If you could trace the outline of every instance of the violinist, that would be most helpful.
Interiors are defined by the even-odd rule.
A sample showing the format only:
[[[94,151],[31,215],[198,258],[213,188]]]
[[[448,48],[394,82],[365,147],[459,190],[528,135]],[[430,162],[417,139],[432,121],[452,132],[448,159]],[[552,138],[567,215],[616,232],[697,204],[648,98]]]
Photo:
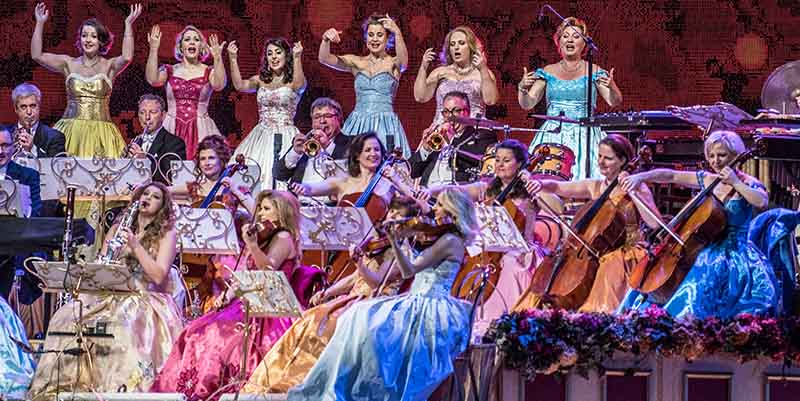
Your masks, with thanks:
[[[439,196],[433,210],[437,221],[443,224],[425,227],[436,230],[449,229],[413,259],[400,245],[398,236],[415,235],[415,225],[394,225],[387,231],[397,258],[398,268],[404,278],[415,277],[409,293],[363,301],[353,306],[338,320],[336,331],[314,366],[300,385],[289,390],[287,399],[291,401],[332,399],[343,400],[358,400],[369,394],[370,399],[403,400],[427,400],[433,390],[453,372],[453,359],[464,351],[468,344],[470,304],[449,295],[454,279],[464,260],[465,248],[478,232],[478,224],[473,202],[460,190],[444,190]]]
[[[233,291],[226,291],[220,297],[220,305],[228,304],[219,310],[205,315],[187,325],[176,342],[168,359],[157,376],[150,392],[182,392],[190,399],[207,399],[220,387],[234,380],[240,368],[244,336],[241,325],[245,315],[241,300],[233,297]],[[245,254],[246,268],[252,270],[278,270],[290,275],[299,263],[300,216],[299,203],[293,195],[284,191],[266,190],[259,193],[256,199],[256,222],[275,228],[260,242],[259,233],[248,225],[243,227],[246,249]],[[254,336],[249,337],[248,350],[248,375],[271,347],[292,324],[291,318],[252,318]],[[237,387],[231,387],[230,391],[236,391]]]
[[[614,312],[624,297],[627,287],[626,275],[647,252],[639,244],[642,238],[640,227],[642,220],[648,226],[654,228],[659,226],[657,220],[660,216],[655,206],[652,194],[646,185],[636,185],[630,189],[642,203],[635,201],[618,185],[617,178],[622,179],[629,175],[625,170],[634,158],[634,148],[625,136],[610,134],[599,142],[597,167],[603,178],[567,182],[548,180],[530,180],[527,184],[528,191],[535,196],[542,192],[549,192],[564,197],[578,199],[596,200],[603,195],[607,195],[605,202],[611,202],[617,214],[621,216],[624,227],[624,243],[621,247],[609,249],[607,253],[599,255],[597,272],[586,299],[578,301],[578,305],[568,305],[587,312]],[[537,306],[540,300],[529,291],[514,309],[524,309]],[[580,249],[571,248],[559,250],[565,254],[581,251]],[[616,185],[609,193],[607,190],[611,184]]]
[[[224,137],[220,135],[209,135],[199,142],[195,158],[195,181],[188,182],[184,185],[179,185],[171,187],[172,194],[179,199],[188,199],[193,203],[197,203],[210,193],[218,181],[228,190],[229,196],[225,193],[218,193],[215,200],[224,202],[227,207],[235,210],[239,203],[251,214],[254,208],[254,203],[248,189],[244,187],[233,186],[230,177],[221,177],[231,158],[232,152]]]
[[[325,290],[317,293],[311,301],[317,306],[306,311],[269,351],[256,369],[243,390],[246,393],[285,393],[291,387],[300,383],[314,364],[334,333],[337,320],[349,307],[362,300],[370,298],[375,294],[384,295],[396,295],[400,286],[400,273],[396,266],[395,252],[391,247],[388,237],[384,236],[370,239],[350,253],[358,262],[356,271]],[[386,219],[388,221],[419,215],[419,208],[413,199],[402,196],[395,196],[390,203]],[[392,273],[383,286],[384,277]]]
[[[534,239],[534,228],[539,208],[527,191],[524,179],[515,179],[518,175],[527,176],[526,164],[528,160],[527,147],[517,140],[509,139],[499,143],[496,148],[495,174],[494,178],[455,187],[464,190],[473,201],[505,207],[518,229],[532,249],[532,253],[521,255],[505,255],[498,253],[488,253],[486,258],[479,256],[469,258],[456,280],[456,288],[463,287],[459,292],[466,296],[472,286],[471,280],[464,281],[465,277],[478,265],[497,264],[497,276],[492,276],[493,281],[488,289],[489,297],[483,301],[480,313],[476,315],[476,325],[478,331],[512,307],[530,282],[531,272],[541,259],[545,251]],[[425,191],[420,191],[420,197],[426,199],[428,194],[435,195],[444,189],[453,186],[434,186]]]
[[[757,179],[729,166],[732,160],[746,151],[743,140],[733,131],[715,131],[709,135],[704,144],[704,152],[711,171],[701,170],[694,172],[658,169],[628,176],[620,180],[623,190],[639,187],[645,183],[670,183],[701,190],[714,182],[717,178],[721,179],[711,194],[722,202],[727,220],[727,227],[722,238],[701,250],[687,274],[672,296],[666,302],[663,308],[674,317],[681,318],[690,315],[700,319],[712,316],[725,320],[741,313],[764,314],[777,312],[778,298],[777,284],[773,269],[766,258],[747,237],[749,225],[757,210],[767,208],[768,195],[763,184]],[[635,291],[630,291],[620,309],[640,308],[653,301]]]

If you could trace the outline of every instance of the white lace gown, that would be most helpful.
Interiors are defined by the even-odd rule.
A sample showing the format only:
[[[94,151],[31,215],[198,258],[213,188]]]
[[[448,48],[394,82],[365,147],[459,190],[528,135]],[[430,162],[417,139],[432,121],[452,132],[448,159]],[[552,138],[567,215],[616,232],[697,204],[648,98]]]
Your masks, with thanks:
[[[294,125],[293,120],[300,100],[302,96],[302,91],[296,91],[286,85],[280,88],[272,89],[261,87],[257,92],[257,100],[259,111],[259,122],[235,150],[234,155],[242,154],[246,157],[258,163],[261,170],[261,189],[273,189],[272,171],[275,160],[281,157],[291,146],[292,139],[299,131]],[[276,144],[276,135],[280,135],[280,148]],[[284,183],[279,183],[279,188],[283,188]]]

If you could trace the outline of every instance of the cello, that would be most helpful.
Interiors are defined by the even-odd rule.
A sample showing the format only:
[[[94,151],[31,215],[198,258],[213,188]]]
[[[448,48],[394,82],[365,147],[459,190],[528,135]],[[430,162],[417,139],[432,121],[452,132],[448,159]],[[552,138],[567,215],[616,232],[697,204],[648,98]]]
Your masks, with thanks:
[[[724,234],[727,224],[727,217],[723,203],[713,193],[714,189],[723,179],[719,176],[688,202],[666,226],[675,231],[683,243],[668,235],[663,228],[653,233],[650,237],[647,256],[634,267],[628,278],[628,283],[631,288],[646,294],[656,302],[663,303],[669,299],[688,273],[700,251],[710,243],[716,241]],[[760,152],[763,144],[756,142],[755,148],[740,154],[725,166],[734,168]]]
[[[488,300],[494,291],[501,272],[501,260],[505,253],[499,252],[484,252],[475,256],[468,256],[462,267],[457,274],[450,295],[463,299],[468,299],[480,284],[481,272],[485,270],[488,274],[487,281],[481,302]],[[548,149],[538,154],[531,155],[519,168],[517,173],[508,185],[493,199],[485,201],[489,205],[499,205],[505,208],[518,230],[524,232],[526,221],[526,215],[520,210],[509,196],[515,187],[523,183],[522,177],[525,170],[530,170],[549,155]]]
[[[568,231],[570,235],[563,240],[555,253],[545,257],[541,265],[535,269],[530,285],[529,290],[554,306],[573,310],[583,304],[590,292],[599,266],[599,260],[602,255],[623,245],[625,240],[625,220],[620,210],[625,209],[607,201],[619,182],[619,177],[616,177],[596,200],[588,203],[578,210]],[[624,198],[623,203],[632,201]]]
[[[384,218],[388,210],[388,203],[381,197],[374,194],[375,189],[378,183],[382,179],[382,175],[385,168],[401,160],[400,150],[396,149],[385,159],[381,163],[363,191],[345,195],[338,200],[337,206],[350,206],[354,207],[365,208],[367,214],[373,224],[376,224]],[[339,252],[331,256],[332,260],[329,266],[326,270],[328,275],[328,284],[332,284],[354,272],[356,267],[348,252]]]

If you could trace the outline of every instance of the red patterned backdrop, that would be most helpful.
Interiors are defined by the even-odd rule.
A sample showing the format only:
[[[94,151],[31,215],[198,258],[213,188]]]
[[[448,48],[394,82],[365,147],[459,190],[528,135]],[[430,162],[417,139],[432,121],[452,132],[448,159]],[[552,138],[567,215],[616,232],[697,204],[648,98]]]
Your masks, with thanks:
[[[135,24],[136,53],[134,62],[116,79],[111,103],[112,115],[128,138],[139,129],[135,117],[136,99],[145,92],[164,93],[147,85],[143,72],[148,46],[145,37],[152,24],[160,24],[165,35],[160,53],[162,63],[173,62],[170,39],[186,24],[195,24],[207,33],[216,32],[226,41],[237,40],[240,47],[240,63],[243,75],[255,74],[264,38],[281,35],[292,41],[301,40],[305,48],[304,67],[309,83],[295,122],[303,130],[310,126],[308,107],[314,98],[325,95],[339,100],[347,112],[354,107],[353,77],[321,66],[316,57],[322,31],[332,26],[343,31],[343,43],[333,46],[336,53],[366,53],[359,31],[362,19],[373,12],[388,12],[403,30],[410,52],[410,67],[403,76],[395,106],[413,145],[417,143],[420,131],[431,122],[435,103],[417,104],[412,95],[413,82],[425,47],[440,47],[447,30],[463,23],[471,26],[485,43],[490,65],[497,75],[502,99],[486,114],[508,123],[523,126],[531,124],[516,102],[516,86],[524,65],[533,68],[558,60],[550,38],[556,23],[554,16],[536,21],[543,1],[334,0],[145,1],[145,11]],[[548,2],[563,14],[584,18],[601,50],[596,62],[605,68],[615,67],[615,76],[624,95],[623,110],[663,109],[666,104],[689,105],[727,101],[751,112],[758,108],[761,86],[771,71],[784,63],[800,58],[800,0],[592,0]],[[0,12],[0,39],[4,49],[0,54],[0,123],[15,120],[10,99],[11,88],[23,81],[34,81],[44,92],[42,120],[53,124],[63,111],[65,100],[63,77],[36,65],[29,56],[35,1],[5,0]],[[45,51],[77,55],[73,40],[80,21],[96,15],[118,36],[110,55],[119,55],[124,19],[131,1],[68,1],[47,1],[52,15],[45,29]],[[210,109],[213,118],[234,144],[258,122],[254,95],[236,93],[230,84],[225,90],[214,95]]]

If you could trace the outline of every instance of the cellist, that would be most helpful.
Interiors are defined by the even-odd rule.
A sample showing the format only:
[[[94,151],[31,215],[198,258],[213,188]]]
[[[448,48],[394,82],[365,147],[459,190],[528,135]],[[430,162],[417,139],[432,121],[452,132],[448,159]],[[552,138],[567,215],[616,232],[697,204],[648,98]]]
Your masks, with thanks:
[[[498,275],[493,277],[489,298],[484,300],[482,307],[475,319],[475,328],[479,331],[512,307],[529,284],[532,270],[541,260],[545,251],[534,241],[534,227],[539,209],[526,189],[524,179],[514,179],[518,175],[527,176],[526,164],[528,160],[527,146],[514,139],[508,139],[496,144],[495,176],[490,179],[475,182],[470,184],[434,186],[419,192],[419,197],[423,199],[433,196],[448,188],[460,188],[475,202],[482,202],[488,205],[500,204],[505,207],[518,229],[530,246],[532,251],[523,255],[487,255],[487,259],[479,256],[469,258],[457,277],[453,290],[459,291],[461,296],[467,296],[473,280],[465,280],[466,276],[475,268],[476,264],[499,263]],[[504,199],[497,199],[504,192]]]
[[[640,227],[642,220],[651,228],[659,227],[655,218],[660,218],[650,191],[646,185],[636,185],[634,192],[643,203],[634,202],[618,184],[609,194],[606,202],[612,202],[618,212],[623,216],[625,228],[625,240],[622,246],[600,255],[597,273],[588,296],[579,306],[579,310],[590,312],[612,312],[617,309],[627,290],[626,275],[646,253],[643,247],[638,246],[642,238]],[[624,170],[634,158],[634,148],[625,136],[610,134],[599,142],[597,166],[602,178],[566,182],[550,180],[529,180],[527,184],[528,191],[535,195],[541,191],[553,193],[562,197],[592,200],[598,199],[615,179],[625,177],[629,174]],[[527,292],[514,309],[524,309],[538,306],[540,298],[531,292]],[[575,249],[562,250],[569,253]],[[642,208],[648,208],[651,213]]]
[[[721,181],[713,190],[713,195],[723,203],[727,220],[727,229],[722,239],[709,245],[700,251],[685,278],[665,304],[666,311],[678,319],[690,315],[700,319],[711,316],[726,319],[741,313],[764,314],[776,312],[778,301],[777,284],[773,269],[765,257],[747,237],[748,228],[756,210],[767,208],[768,195],[763,184],[757,179],[729,166],[730,162],[746,150],[743,142],[737,134],[731,131],[715,131],[709,135],[704,144],[705,157],[712,171],[699,170],[695,172],[658,169],[628,176],[620,180],[623,190],[640,187],[645,183],[670,183],[697,189],[704,189],[719,177]],[[638,308],[648,305],[647,298],[632,290],[619,309]]]

